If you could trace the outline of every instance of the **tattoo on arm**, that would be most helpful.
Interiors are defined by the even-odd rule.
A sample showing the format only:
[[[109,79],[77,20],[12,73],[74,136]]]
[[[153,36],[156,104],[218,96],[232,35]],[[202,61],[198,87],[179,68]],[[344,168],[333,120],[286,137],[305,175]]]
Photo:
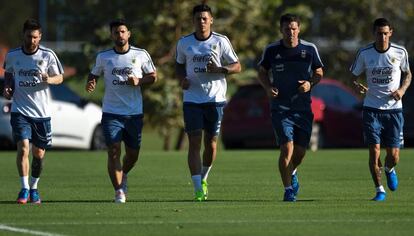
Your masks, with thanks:
[[[411,71],[409,69],[407,72],[403,72],[403,76],[401,85],[400,90],[401,88],[404,92],[407,90],[411,83],[412,77]]]

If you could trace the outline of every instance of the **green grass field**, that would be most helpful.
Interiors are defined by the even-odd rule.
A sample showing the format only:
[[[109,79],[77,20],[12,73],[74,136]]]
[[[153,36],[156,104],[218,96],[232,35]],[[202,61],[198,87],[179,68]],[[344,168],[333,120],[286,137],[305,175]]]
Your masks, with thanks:
[[[169,152],[153,151],[143,149],[138,165],[129,176],[129,186],[128,203],[119,205],[112,203],[114,194],[106,171],[106,158],[104,152],[52,151],[47,153],[45,167],[39,187],[43,201],[42,205],[16,205],[15,200],[20,187],[16,170],[14,152],[0,152],[0,235],[21,235],[25,233],[29,235],[213,235],[368,235],[411,235],[414,228],[414,149],[406,149],[401,152],[402,157],[398,169],[400,185],[396,192],[387,191],[388,195],[385,202],[374,202],[369,200],[374,196],[374,190],[367,166],[367,150],[324,150],[316,152],[310,152],[299,170],[301,188],[297,203],[286,203],[281,201],[283,190],[277,168],[278,151],[227,151],[221,150],[209,178],[209,201],[200,203],[192,202],[193,192],[184,152]],[[28,230],[21,233],[10,231],[13,230]]]

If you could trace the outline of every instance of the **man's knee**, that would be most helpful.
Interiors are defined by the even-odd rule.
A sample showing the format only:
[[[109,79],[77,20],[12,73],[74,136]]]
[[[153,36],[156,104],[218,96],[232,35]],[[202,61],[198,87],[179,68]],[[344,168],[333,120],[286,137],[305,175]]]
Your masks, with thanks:
[[[202,130],[196,130],[187,133],[189,141],[190,148],[191,147],[195,147],[193,148],[200,147],[201,147],[202,134]]]
[[[108,154],[108,158],[111,159],[116,159],[120,158],[121,150],[121,144],[120,142],[118,143],[113,143],[109,145],[108,146],[108,151],[107,149]]]

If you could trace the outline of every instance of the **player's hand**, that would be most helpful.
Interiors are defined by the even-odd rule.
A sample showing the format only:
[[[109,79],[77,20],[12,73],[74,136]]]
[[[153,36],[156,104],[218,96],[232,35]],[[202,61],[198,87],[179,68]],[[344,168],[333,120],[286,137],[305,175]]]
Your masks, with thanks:
[[[134,76],[128,76],[127,81],[128,79],[128,84],[134,86],[138,86],[140,83],[140,79]]]
[[[368,90],[368,88],[363,85],[362,84],[357,82],[358,81],[354,81],[353,83],[355,87],[360,94],[365,94]]]
[[[187,90],[190,86],[190,82],[187,78],[183,78],[185,79],[180,80],[180,86],[181,86],[183,90]]]
[[[278,89],[275,87],[271,87],[266,91],[269,98],[276,98],[278,95]]]
[[[393,99],[397,101],[401,100],[404,95],[404,92],[399,89],[395,91],[390,94],[390,95]]]
[[[300,80],[298,81],[299,85],[298,89],[299,93],[305,93],[309,91],[310,91],[311,87],[311,85],[309,81],[305,80]]]
[[[9,87],[5,87],[3,91],[3,95],[7,100],[11,100],[11,99],[13,95],[13,89]]]
[[[96,79],[88,79],[87,83],[85,87],[85,90],[89,93],[93,92],[95,90],[96,86]]]
[[[40,73],[39,71],[39,75],[42,81],[43,82],[44,82],[48,83],[49,81],[48,82],[49,76],[47,73]]]
[[[219,67],[211,58],[207,64],[206,69],[208,73],[222,73],[226,74],[227,70],[227,69],[223,67]]]

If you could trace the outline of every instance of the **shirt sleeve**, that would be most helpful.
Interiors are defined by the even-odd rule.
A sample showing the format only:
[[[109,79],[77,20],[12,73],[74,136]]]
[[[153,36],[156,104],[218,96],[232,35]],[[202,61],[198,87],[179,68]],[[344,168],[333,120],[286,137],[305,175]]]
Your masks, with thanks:
[[[142,71],[146,74],[152,73],[156,71],[156,69],[152,61],[150,56],[147,51],[143,51],[145,52],[144,56],[145,54],[144,60],[141,67]]]
[[[179,40],[176,47],[176,62],[179,64],[185,64],[186,62],[185,54],[183,49],[182,40]]]
[[[98,54],[96,58],[96,60],[95,64],[92,69],[91,71],[91,75],[92,74],[96,76],[100,76],[101,75],[103,71],[102,60],[100,54]]]
[[[59,75],[64,73],[63,67],[61,64],[61,63],[58,58],[54,52],[50,52],[51,56],[50,54],[48,69],[47,70],[48,74],[53,76],[55,75]]]
[[[400,64],[401,71],[406,72],[410,70],[409,62],[408,57],[408,53],[404,48],[404,53],[402,58],[401,61],[401,66]]]
[[[356,76],[358,76],[362,73],[363,73],[365,65],[364,64],[363,56],[361,52],[362,51],[358,51],[358,53],[353,63],[350,68],[351,73]]]
[[[234,50],[229,40],[225,35],[224,38],[222,41],[222,57],[228,64],[232,64],[238,62],[238,59],[237,55]]]
[[[321,68],[323,67],[323,63],[322,62],[319,54],[318,51],[317,47],[314,45],[312,45],[312,46],[314,50],[314,54],[312,60],[312,67],[311,65],[312,70],[317,70],[315,69]]]
[[[262,55],[261,59],[258,64],[258,66],[261,66],[267,70],[269,70],[271,66],[270,64],[269,55],[269,47],[266,47],[263,52]]]

